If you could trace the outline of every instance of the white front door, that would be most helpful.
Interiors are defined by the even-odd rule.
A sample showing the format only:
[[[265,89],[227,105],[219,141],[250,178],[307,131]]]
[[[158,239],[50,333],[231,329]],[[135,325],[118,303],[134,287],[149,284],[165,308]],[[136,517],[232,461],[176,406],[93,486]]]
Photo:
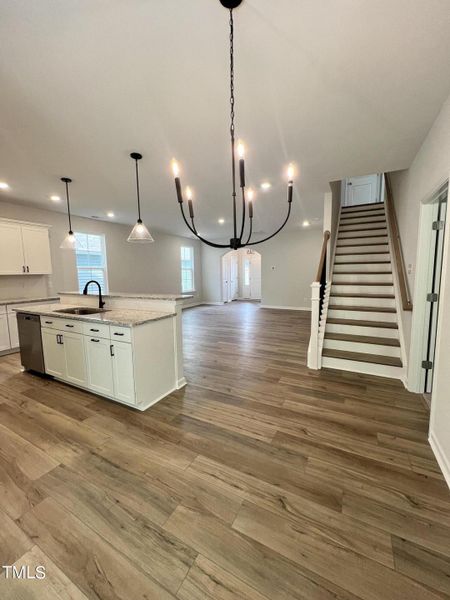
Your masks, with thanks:
[[[381,177],[377,174],[359,177],[354,177],[346,179],[346,189],[344,206],[349,206],[374,203],[381,201],[380,195],[381,191]]]

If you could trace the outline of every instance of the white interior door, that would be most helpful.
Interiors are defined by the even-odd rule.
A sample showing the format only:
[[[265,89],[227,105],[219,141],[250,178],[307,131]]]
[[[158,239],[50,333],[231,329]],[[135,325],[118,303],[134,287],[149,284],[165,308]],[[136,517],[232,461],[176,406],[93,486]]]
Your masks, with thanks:
[[[250,294],[252,299],[257,300],[261,300],[261,256],[258,252],[251,255],[251,261],[250,284]]]
[[[372,175],[348,178],[346,182],[345,206],[349,206],[374,203],[381,201],[380,195],[381,193],[381,177],[377,174]]]
[[[222,301],[226,303],[230,301],[230,280],[231,276],[230,253],[228,253],[222,257]]]
[[[252,254],[245,253],[242,258],[242,297],[248,299],[257,300],[261,300],[261,255],[256,252],[250,253]]]
[[[238,297],[239,278],[238,259],[238,252],[233,252],[230,257],[230,286],[229,290],[230,294],[230,302]]]

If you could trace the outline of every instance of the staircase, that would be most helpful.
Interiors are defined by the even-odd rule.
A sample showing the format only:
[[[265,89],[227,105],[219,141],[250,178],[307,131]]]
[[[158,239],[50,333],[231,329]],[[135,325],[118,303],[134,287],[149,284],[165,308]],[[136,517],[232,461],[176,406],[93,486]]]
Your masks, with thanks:
[[[322,366],[331,368],[398,378],[403,377],[403,370],[390,249],[384,203],[342,207],[339,226],[322,352]]]

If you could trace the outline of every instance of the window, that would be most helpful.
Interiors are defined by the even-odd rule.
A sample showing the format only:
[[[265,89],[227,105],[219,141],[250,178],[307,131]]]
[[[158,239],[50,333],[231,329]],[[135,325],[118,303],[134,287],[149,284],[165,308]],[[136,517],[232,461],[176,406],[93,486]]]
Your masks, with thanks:
[[[194,280],[194,251],[192,247],[181,247],[181,273],[182,293],[192,292],[195,291]]]
[[[98,235],[75,232],[76,242],[76,260],[79,292],[82,292],[86,283],[90,280],[93,279],[99,282],[104,293],[108,292],[106,257],[105,242],[104,235]]]

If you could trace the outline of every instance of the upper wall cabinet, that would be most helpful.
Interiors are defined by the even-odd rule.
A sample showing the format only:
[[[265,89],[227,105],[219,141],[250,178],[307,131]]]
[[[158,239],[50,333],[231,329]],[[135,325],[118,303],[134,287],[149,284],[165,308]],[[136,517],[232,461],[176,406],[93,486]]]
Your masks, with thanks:
[[[45,225],[28,224],[5,220],[0,222],[0,275],[47,274],[51,274],[52,270],[48,229]]]

